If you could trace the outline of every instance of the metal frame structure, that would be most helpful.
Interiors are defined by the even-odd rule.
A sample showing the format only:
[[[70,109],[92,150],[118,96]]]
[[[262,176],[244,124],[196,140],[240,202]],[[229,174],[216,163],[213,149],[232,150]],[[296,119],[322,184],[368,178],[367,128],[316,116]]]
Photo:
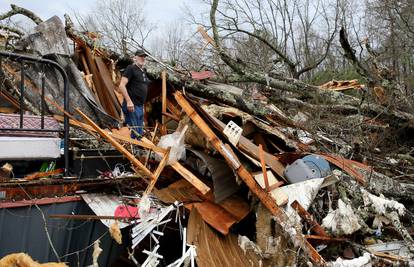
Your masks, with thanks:
[[[60,130],[56,130],[44,129],[45,97],[44,99],[45,91],[45,78],[42,74],[41,89],[41,125],[40,129],[27,129],[23,128],[24,108],[24,98],[25,86],[24,82],[25,78],[24,65],[25,62],[37,63],[50,65],[59,71],[63,79],[64,87],[64,112],[65,110],[64,119],[64,156],[65,172],[65,176],[69,175],[68,171],[69,163],[69,119],[67,115],[69,111],[69,95],[68,78],[66,73],[64,69],[57,63],[51,60],[47,59],[39,58],[13,53],[2,51],[0,51],[0,68],[1,64],[2,58],[7,58],[21,63],[21,67],[20,94],[20,121],[19,128],[0,128],[0,130],[26,131],[49,132],[61,132]]]

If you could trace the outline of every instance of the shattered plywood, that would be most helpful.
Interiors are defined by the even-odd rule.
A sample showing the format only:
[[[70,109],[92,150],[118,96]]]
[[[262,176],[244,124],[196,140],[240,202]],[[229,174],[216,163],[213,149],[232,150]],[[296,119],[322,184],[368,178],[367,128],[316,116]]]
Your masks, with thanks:
[[[196,261],[198,266],[203,267],[222,267],[226,266],[230,267],[241,266],[261,266],[261,262],[258,256],[253,251],[247,250],[245,253],[238,244],[238,238],[233,233],[226,236],[220,236],[205,223],[197,210],[193,209],[190,214],[187,233],[187,242],[196,246],[197,250],[197,254]]]
[[[159,199],[165,203],[173,204],[176,201],[183,203],[197,202],[201,202],[203,200],[197,196],[197,189],[190,184],[189,182],[183,179],[177,181],[165,188],[159,190],[155,190],[154,193],[157,197]]]
[[[355,80],[344,80],[340,81],[334,80],[330,81],[319,86],[319,87],[323,89],[327,89],[337,91],[342,91],[354,89],[358,90],[366,88],[365,87],[365,85],[359,83],[358,80],[354,79]]]

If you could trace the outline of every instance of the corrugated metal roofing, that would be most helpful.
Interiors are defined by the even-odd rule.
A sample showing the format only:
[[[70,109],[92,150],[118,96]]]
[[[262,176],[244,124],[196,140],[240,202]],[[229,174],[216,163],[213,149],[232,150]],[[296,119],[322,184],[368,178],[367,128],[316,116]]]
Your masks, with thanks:
[[[47,227],[54,245],[58,254],[63,262],[68,262],[69,266],[87,266],[92,264],[92,259],[93,245],[78,253],[70,254],[85,248],[103,235],[100,246],[103,250],[99,258],[99,266],[109,266],[117,259],[124,248],[113,241],[108,232],[108,229],[99,221],[83,221],[56,219],[47,218],[52,214],[93,214],[89,207],[82,201],[72,201],[74,202],[58,203],[39,206],[45,215],[47,222]],[[42,217],[38,209],[34,206],[28,206],[16,208],[0,209],[0,258],[11,253],[24,252],[28,254],[35,260],[42,262],[57,261],[57,260],[48,241]]]

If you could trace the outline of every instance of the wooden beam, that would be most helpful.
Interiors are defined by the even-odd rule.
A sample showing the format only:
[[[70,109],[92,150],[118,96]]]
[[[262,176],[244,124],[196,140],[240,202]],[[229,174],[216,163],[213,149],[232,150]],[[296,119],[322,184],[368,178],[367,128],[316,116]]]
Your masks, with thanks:
[[[341,242],[348,241],[350,240],[346,238],[336,237],[325,236],[315,235],[305,235],[305,238],[309,240],[315,240],[329,242]]]
[[[163,70],[161,75],[162,81],[162,112],[165,113],[167,112],[167,84],[166,75],[167,75],[165,70]]]
[[[93,54],[91,49],[85,45],[84,48],[86,59],[90,70],[92,74],[92,77],[100,102],[107,113],[112,116],[116,118],[120,118],[120,115],[114,102],[111,97],[111,93],[108,88],[107,80],[104,80],[104,75],[100,73],[99,68],[103,66],[100,63],[101,59]],[[112,80],[109,81],[112,83]],[[101,69],[102,72],[102,67]]]
[[[181,114],[181,112],[167,97],[167,108],[170,112],[170,113],[175,115],[175,116],[179,118]]]
[[[329,236],[323,228],[312,218],[311,214],[306,211],[300,204],[297,200],[296,200],[292,202],[291,207],[296,210],[300,217],[306,221],[310,226],[312,231],[319,235],[320,236],[328,237]]]
[[[169,165],[198,190],[204,195],[205,194],[210,191],[210,188],[200,180],[192,173],[181,164],[179,162],[175,162]],[[143,136],[142,141],[149,144],[152,144],[152,142],[146,138],[144,137]],[[159,154],[160,153],[155,151],[155,153]]]
[[[254,138],[253,138],[255,143],[257,144],[255,145],[262,145],[262,149],[267,152],[269,151],[269,150],[266,143],[262,133],[261,132],[257,132],[254,134]]]
[[[287,204],[289,199],[288,195],[282,190],[277,188],[273,189],[272,190],[272,186],[271,185],[269,189],[270,191],[268,192],[275,201],[278,206],[283,206]],[[253,173],[253,176],[255,180],[261,187],[261,188],[265,189],[264,177],[263,172],[256,172],[258,173]],[[281,183],[281,182],[276,179],[276,178],[270,170],[267,170],[267,174],[269,181],[269,183],[272,183],[277,185]]]
[[[270,190],[269,183],[267,173],[264,157],[264,153],[263,149],[262,144],[259,144],[259,156],[262,169],[263,175],[265,185],[265,189],[268,193]]]
[[[144,148],[150,149],[152,150],[163,154],[166,153],[166,149],[164,149],[160,147],[154,145],[150,145],[138,140],[127,137],[117,134],[113,133],[108,131],[107,134],[119,140],[132,144],[137,145]]]
[[[164,124],[166,123],[165,118],[166,117],[168,117],[178,122],[180,121],[180,119],[174,115],[170,113],[166,112],[162,112],[162,113],[164,120],[163,124]]]
[[[205,39],[207,43],[208,44],[212,45],[215,49],[217,47],[215,42],[212,37],[211,38],[205,30],[203,26],[198,26],[197,31],[202,35],[203,39]]]
[[[112,132],[110,131],[102,130],[104,131],[109,135],[116,139],[132,144],[148,149],[164,154],[167,150],[156,146],[152,144],[145,143],[141,141],[123,136]],[[70,119],[69,122],[72,126],[75,126],[83,129],[87,131],[92,133],[96,133],[97,131],[91,126],[87,124],[81,122],[74,119]],[[63,122],[63,116],[57,115],[52,116],[57,120]]]
[[[156,136],[156,135],[158,128],[159,124],[157,120],[156,122],[156,126],[155,124],[154,130],[151,134],[151,143],[153,143]],[[147,154],[146,159],[144,165],[147,166],[149,159],[151,155],[151,151],[148,151]],[[145,144],[147,144],[146,142]]]
[[[165,153],[156,170],[154,173],[154,179],[152,179],[150,183],[146,189],[143,195],[143,197],[150,194],[156,183],[168,160],[170,151],[170,149],[169,147],[166,153]]]
[[[247,154],[251,157],[257,160],[260,160],[259,154],[259,150],[258,146],[245,137],[241,136],[238,143],[237,144],[237,148],[238,148],[243,152]],[[285,168],[281,162],[273,155],[265,151],[264,152],[264,156],[266,165],[270,167],[276,174],[286,181],[286,179],[284,176],[284,170]],[[217,125],[218,129],[218,130],[223,131],[225,127],[225,124],[216,118],[215,117],[211,117]]]
[[[163,135],[167,134],[166,125],[166,115],[165,115],[167,112],[167,78],[166,76],[167,74],[165,70],[163,70],[161,74],[162,82],[162,93],[161,97],[162,101],[162,118],[160,130],[162,135]]]
[[[292,239],[293,244],[302,248],[304,252],[308,255],[314,264],[319,265],[326,265],[325,261],[310,243],[306,239],[301,233],[296,232],[290,232],[289,229],[294,229],[293,225],[289,224],[289,219],[285,212],[280,208],[278,206],[273,198],[259,186],[250,172],[239,163],[237,158],[232,158],[231,155],[222,142],[209,127],[206,122],[202,119],[183,95],[181,92],[177,91],[174,95],[178,103],[186,113],[199,128],[218,152],[223,156],[231,167],[236,171],[238,175],[274,216],[277,223],[283,227],[281,228],[286,230],[286,234]]]
[[[156,179],[153,173],[149,170],[132,154],[120,144],[110,135],[104,130],[102,129],[97,125],[86,115],[78,108],[74,109],[87,121],[89,125],[93,128],[104,138],[110,143],[120,152],[131,161],[132,164],[141,170],[152,179]]]
[[[0,96],[4,98],[14,107],[19,110],[20,108],[20,103],[16,100],[15,100],[11,94],[4,90],[0,90]]]
[[[284,184],[284,183],[283,181],[279,181],[269,186],[269,188],[268,192],[270,192],[278,188]]]
[[[112,220],[127,221],[140,219],[137,217],[130,217],[110,216],[106,216],[88,215],[68,214],[51,214],[53,215],[49,215],[49,218],[57,219],[61,219],[80,220]]]
[[[85,71],[86,76],[87,75],[91,74],[88,66],[86,61],[84,53],[81,52],[79,53],[78,54],[81,59],[82,64]]]

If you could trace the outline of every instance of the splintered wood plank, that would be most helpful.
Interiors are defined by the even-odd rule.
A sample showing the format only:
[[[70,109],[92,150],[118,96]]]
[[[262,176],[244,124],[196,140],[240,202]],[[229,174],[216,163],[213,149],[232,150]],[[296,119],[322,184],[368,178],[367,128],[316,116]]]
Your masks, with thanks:
[[[101,57],[95,57],[95,61],[99,71],[101,75],[102,80],[106,90],[107,90],[107,94],[110,98],[110,100],[115,108],[118,114],[120,115],[121,111],[121,103],[118,102],[118,99],[115,94],[115,86],[112,80],[111,75],[107,67],[103,61]]]
[[[92,53],[91,49],[86,46],[82,47],[84,48],[86,59],[90,70],[93,75],[92,76],[92,77],[100,102],[104,108],[110,115],[116,118],[120,118],[120,115],[116,109],[114,105],[114,103],[109,95],[109,92],[103,80],[102,79],[101,75],[97,66],[96,57]]]
[[[281,206],[287,204],[288,200],[288,196],[281,190],[277,188],[273,189],[271,187],[273,186],[270,186],[270,190],[269,192],[274,200],[275,200],[278,206]],[[260,173],[255,173],[253,174],[254,178],[260,186],[264,189],[266,188],[265,185],[264,177],[263,172],[258,172]],[[277,185],[280,183],[275,177],[271,171],[269,170],[270,171],[266,171],[268,179],[269,179],[269,183],[273,185]]]
[[[4,90],[0,90],[0,96],[4,98],[14,107],[19,110],[20,108],[20,103],[16,100],[15,100],[11,94]]]
[[[169,165],[185,179],[201,192],[203,195],[210,191],[210,187],[209,187],[205,184],[192,173],[177,161]],[[144,137],[140,140],[145,143],[154,145],[151,141]],[[159,152],[155,151],[157,154],[161,154]]]
[[[152,179],[150,183],[146,189],[144,193],[144,196],[150,194],[156,183],[168,160],[170,151],[170,148],[169,148],[160,162],[155,172],[154,173],[154,179]]]
[[[181,92],[177,91],[174,95],[178,103],[186,113],[199,128],[218,152],[223,156],[231,167],[236,171],[238,175],[250,189],[270,211],[275,218],[275,221],[285,230],[295,246],[300,247],[309,257],[314,264],[319,265],[326,265],[325,261],[310,243],[306,239],[301,233],[294,231],[289,231],[294,229],[290,222],[285,212],[277,205],[275,200],[266,192],[261,188],[252,175],[244,166],[239,163],[237,158],[232,157],[231,153],[226,148],[220,139],[215,134],[208,125],[194,109],[190,103]]]
[[[156,179],[153,173],[149,170],[132,154],[120,144],[111,136],[92,121],[88,116],[83,113],[80,109],[76,108],[75,110],[87,121],[89,125],[93,128],[103,137],[110,143],[120,152],[131,161],[132,164],[141,170],[152,179]]]

